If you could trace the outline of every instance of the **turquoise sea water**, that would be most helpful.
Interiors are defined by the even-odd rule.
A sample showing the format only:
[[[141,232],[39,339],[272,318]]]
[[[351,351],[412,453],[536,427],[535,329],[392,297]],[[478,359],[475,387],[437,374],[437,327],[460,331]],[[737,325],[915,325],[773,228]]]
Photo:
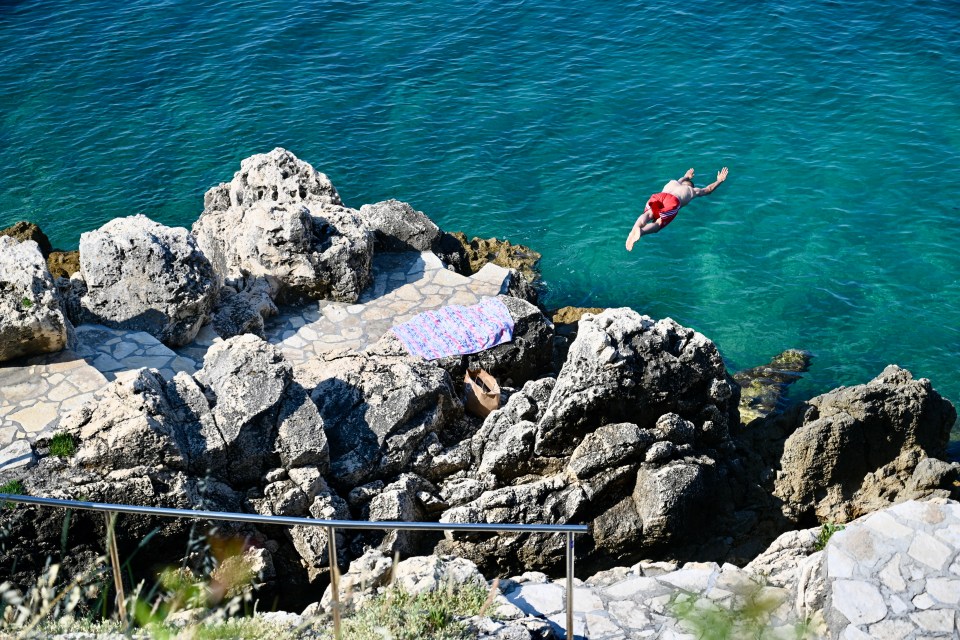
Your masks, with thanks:
[[[392,197],[408,201],[449,230],[508,238],[541,250],[550,305],[630,306],[656,317],[670,316],[714,339],[733,369],[761,364],[786,347],[805,348],[817,355],[812,370],[793,392],[799,398],[870,379],[891,361],[927,378],[954,403],[960,401],[960,191],[960,7],[955,1],[897,2],[562,2],[551,0],[341,2],[129,0],[5,1],[0,6],[0,227],[22,218],[37,221],[60,247],[75,248],[80,234],[114,217],[142,213],[166,224],[189,226],[201,210],[204,190],[233,176],[242,158],[283,145],[328,174],[351,207]],[[647,196],[693,165],[698,184],[709,182],[727,164],[731,177],[716,193],[687,207],[669,228],[626,253],[624,238]]]

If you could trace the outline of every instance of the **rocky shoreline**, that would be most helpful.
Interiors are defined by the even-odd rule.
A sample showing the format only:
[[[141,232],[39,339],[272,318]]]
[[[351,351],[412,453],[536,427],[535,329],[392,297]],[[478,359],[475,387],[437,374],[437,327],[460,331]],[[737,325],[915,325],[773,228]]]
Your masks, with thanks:
[[[539,307],[535,251],[445,232],[412,206],[393,200],[353,209],[344,205],[329,179],[285,149],[245,159],[233,180],[210,189],[192,230],[166,227],[139,215],[112,221],[81,237],[77,271],[56,278],[33,229],[19,241],[0,233],[0,421],[27,415],[41,357],[63,368],[49,379],[77,380],[77,407],[55,413],[40,430],[0,450],[0,484],[17,480],[30,495],[147,505],[340,519],[589,524],[592,532],[577,544],[578,575],[654,578],[622,569],[644,561],[730,563],[729,575],[757,559],[782,536],[825,523],[848,523],[907,501],[960,498],[960,465],[945,460],[956,409],[923,379],[892,365],[866,384],[839,388],[791,407],[782,400],[788,385],[810,365],[804,352],[786,351],[766,366],[731,375],[712,340],[669,319],[653,319],[629,308],[547,311]],[[466,536],[400,532],[387,535],[339,533],[337,565],[343,570],[371,552],[404,557],[451,555],[472,562],[489,578],[562,571],[565,544],[557,535]],[[25,589],[52,557],[69,576],[85,570],[101,553],[105,531],[101,519],[77,513],[65,527],[63,513],[22,507],[0,513],[6,544],[0,548],[0,576]],[[462,292],[500,296],[515,323],[513,341],[477,354],[428,361],[410,355],[386,328],[427,304],[459,303]],[[328,543],[323,530],[219,526],[218,536],[245,540],[246,553],[261,572],[260,598],[302,611],[329,582]],[[161,566],[179,563],[191,533],[189,523],[126,516],[118,537],[121,553],[132,554],[148,534],[152,552],[130,564],[136,576],[149,577]],[[464,372],[481,366],[501,380],[503,405],[483,420],[466,412],[462,401]],[[826,632],[835,637],[888,620],[849,615],[820,598]],[[350,323],[367,322],[369,342],[339,349],[319,333],[355,329]],[[49,453],[52,434],[66,434],[76,449],[63,457]],[[132,366],[153,357],[170,364],[152,369]],[[778,588],[796,589],[801,576],[791,573]],[[814,554],[804,542],[793,569]],[[316,313],[316,322],[289,315],[291,309]],[[84,357],[96,371],[79,384]],[[279,334],[270,327],[284,317],[290,329]],[[827,580],[823,564],[808,569]],[[395,292],[396,304],[375,306]]]

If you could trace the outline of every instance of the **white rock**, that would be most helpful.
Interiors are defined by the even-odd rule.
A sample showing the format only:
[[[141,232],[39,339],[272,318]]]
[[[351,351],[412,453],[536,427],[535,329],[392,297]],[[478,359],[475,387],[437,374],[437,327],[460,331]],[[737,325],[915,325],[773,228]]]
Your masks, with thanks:
[[[187,229],[166,227],[140,215],[112,220],[95,231],[82,234],[80,241],[80,271],[88,288],[80,302],[85,312],[99,323],[115,328],[145,331],[168,345],[180,346],[192,341],[208,318],[216,297],[213,268]]]
[[[901,524],[892,516],[886,512],[878,512],[871,515],[863,521],[863,524],[884,537],[892,539],[911,539],[914,530]]]
[[[913,598],[912,602],[916,608],[923,610],[929,609],[936,604],[935,600],[927,593],[921,593]]]
[[[839,636],[840,640],[874,640],[871,636],[852,625],[848,625]]]
[[[952,555],[952,550],[947,546],[927,533],[920,531],[917,532],[908,552],[911,557],[920,562],[937,571],[943,570],[947,562]]]
[[[506,594],[508,600],[527,614],[544,616],[564,610],[565,606],[565,593],[564,589],[554,584],[529,584],[524,584],[518,589]]]
[[[897,554],[884,567],[879,573],[879,577],[883,585],[894,592],[900,592],[906,589],[906,583],[902,576],[900,568],[901,560],[901,555]]]
[[[683,590],[698,593],[705,592],[718,573],[718,566],[714,563],[688,563],[684,568],[674,572],[660,576],[656,579],[661,582]]]
[[[868,635],[876,640],[902,640],[910,635],[915,629],[913,625],[904,620],[884,620],[870,626]]]
[[[24,356],[59,351],[67,345],[69,324],[61,309],[57,290],[36,242],[30,240],[19,242],[10,237],[0,235],[0,362]]]
[[[944,578],[935,577],[929,578],[926,582],[926,589],[928,594],[940,602],[947,604],[956,605],[960,604],[960,580],[955,580]]]
[[[849,579],[854,577],[854,573],[856,566],[856,561],[839,545],[833,544],[826,547],[826,560],[827,574],[829,578]]]
[[[13,442],[0,450],[0,471],[4,472],[14,469],[32,465],[35,460],[35,456],[29,442],[24,439],[20,439]]]
[[[949,633],[954,630],[955,617],[956,613],[954,610],[942,609],[932,610],[921,611],[910,614],[910,617],[922,630],[933,633]]]
[[[636,596],[641,596],[645,592],[655,592],[659,589],[659,584],[656,579],[645,577],[631,577],[606,587],[603,591],[605,596],[618,600],[632,598]]]
[[[883,619],[887,613],[887,608],[883,598],[876,586],[866,582],[854,580],[837,580],[833,582],[832,606],[848,619],[853,625],[869,624]]]

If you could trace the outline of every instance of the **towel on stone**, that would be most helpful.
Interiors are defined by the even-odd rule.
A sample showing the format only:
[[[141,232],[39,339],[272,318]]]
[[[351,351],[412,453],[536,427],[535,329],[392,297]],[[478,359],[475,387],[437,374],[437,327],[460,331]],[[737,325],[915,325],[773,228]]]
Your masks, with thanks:
[[[391,329],[410,353],[431,360],[453,355],[473,354],[512,340],[514,321],[505,304],[497,298],[485,298],[479,303],[469,307],[451,305],[416,315],[408,321],[395,326]]]

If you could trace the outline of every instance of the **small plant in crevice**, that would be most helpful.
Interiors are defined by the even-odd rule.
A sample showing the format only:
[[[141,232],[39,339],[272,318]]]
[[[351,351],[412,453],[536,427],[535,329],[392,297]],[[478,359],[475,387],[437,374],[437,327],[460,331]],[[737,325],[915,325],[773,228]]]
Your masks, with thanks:
[[[76,441],[72,435],[64,432],[61,432],[54,435],[51,439],[49,445],[49,452],[51,456],[67,458],[71,456],[76,452],[77,448]]]
[[[12,495],[26,495],[26,488],[20,480],[11,480],[0,486],[0,493]],[[7,509],[11,509],[16,507],[16,503],[9,501],[4,501],[0,507]]]
[[[815,552],[824,550],[833,534],[844,529],[844,525],[833,523],[824,523],[821,527],[814,545]]]
[[[822,621],[815,616],[801,621],[780,620],[778,626],[775,614],[786,601],[780,590],[765,588],[764,584],[756,583],[734,593],[729,601],[719,603],[695,594],[684,592],[674,595],[667,606],[668,613],[676,619],[681,629],[692,634],[700,640],[730,640],[744,638],[764,639],[769,638],[793,638],[797,640],[804,640],[821,637]]]
[[[21,301],[21,307],[25,309],[31,309],[34,303],[31,299],[27,297],[23,297]]]

